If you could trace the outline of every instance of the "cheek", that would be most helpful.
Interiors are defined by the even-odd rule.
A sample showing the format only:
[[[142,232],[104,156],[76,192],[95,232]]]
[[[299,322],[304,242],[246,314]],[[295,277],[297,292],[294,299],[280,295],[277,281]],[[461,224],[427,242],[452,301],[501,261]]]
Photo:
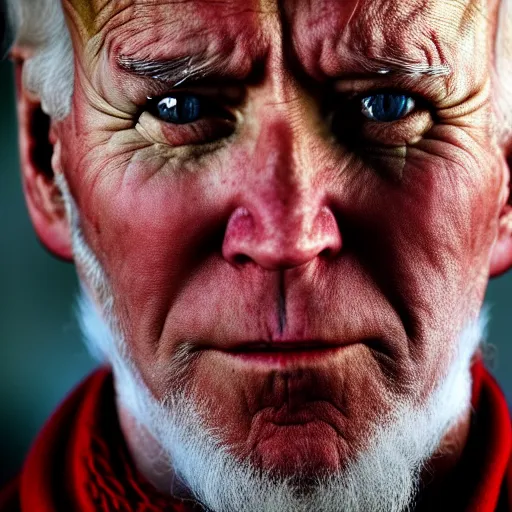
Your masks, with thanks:
[[[96,199],[92,205],[97,226],[101,226],[97,233],[97,240],[109,274],[113,280],[113,284],[127,300],[144,308],[151,298],[169,294],[170,283],[185,278],[184,267],[197,239],[204,231],[205,215],[214,214],[213,207],[204,195],[201,179],[187,179],[187,187],[173,176],[164,178],[155,175],[147,180],[127,177],[132,171],[140,177],[146,172],[151,173],[151,165],[140,164],[138,169],[128,169],[123,180],[116,184],[97,191]]]
[[[154,150],[151,156],[128,164],[110,160],[106,167],[96,164],[95,170],[75,186],[81,190],[81,210],[84,233],[89,244],[102,263],[115,294],[117,313],[129,338],[143,340],[135,350],[154,351],[169,311],[183,290],[187,290],[196,275],[210,272],[208,266],[213,256],[220,254],[224,227],[230,214],[230,201],[236,181],[227,178],[229,169],[219,172],[219,162],[206,156],[203,168],[193,171],[178,169],[166,159],[155,157]],[[146,352],[140,360],[151,360],[152,355]],[[232,166],[238,157],[232,153]]]
[[[462,272],[461,277],[467,277],[483,264],[493,239],[493,224],[497,219],[498,195],[498,184],[496,169],[483,157],[478,161],[471,159],[458,159],[458,163],[439,158],[424,155],[409,159],[408,191],[400,208],[404,226],[409,236],[418,241],[429,255],[431,261],[457,262],[459,269],[452,267],[452,272]],[[454,150],[454,161],[458,158]],[[417,235],[413,236],[416,229]]]
[[[497,216],[497,181],[493,168],[488,165],[458,165],[430,154],[419,153],[407,159],[402,182],[397,186],[384,186],[366,202],[365,209],[356,212],[354,222],[354,239],[360,258],[399,310],[409,311],[410,324],[423,327],[434,332],[441,317],[446,314],[452,315],[448,325],[456,329],[479,310],[485,289],[485,283],[481,276],[487,277],[489,255]],[[365,237],[357,239],[357,232],[365,232]],[[454,325],[458,316],[460,324]]]

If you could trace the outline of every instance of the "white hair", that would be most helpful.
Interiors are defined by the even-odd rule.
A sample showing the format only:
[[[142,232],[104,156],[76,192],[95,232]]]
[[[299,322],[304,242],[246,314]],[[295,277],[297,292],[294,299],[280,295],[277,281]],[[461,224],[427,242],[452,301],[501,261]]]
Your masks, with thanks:
[[[107,278],[98,260],[82,235],[78,212],[63,176],[58,174],[57,183],[61,190],[70,220],[75,258],[85,283],[79,303],[81,326],[90,350],[112,364],[119,403],[157,440],[169,469],[168,491],[179,495],[183,489],[210,510],[216,512],[338,512],[345,509],[354,512],[401,512],[413,509],[419,486],[421,473],[440,446],[442,439],[470,407],[471,391],[470,362],[483,336],[485,315],[470,324],[461,334],[452,354],[446,354],[450,361],[447,372],[423,405],[411,404],[398,396],[391,413],[368,426],[363,449],[340,471],[334,474],[318,476],[314,484],[304,491],[291,478],[278,477],[261,471],[246,460],[239,460],[230,452],[221,429],[215,430],[207,426],[208,412],[212,406],[205,395],[200,402],[187,386],[176,385],[163,400],[157,400],[144,383],[131,357],[113,307],[114,301]],[[176,382],[181,383],[181,375],[187,371],[188,358],[179,353],[169,364],[177,371]]]
[[[72,43],[60,0],[7,0],[7,8],[8,20],[15,39],[15,45],[25,51],[29,56],[23,67],[23,83],[26,88],[40,98],[43,111],[54,119],[58,120],[66,117],[71,110],[71,103],[74,87],[74,67]]]
[[[11,29],[15,35],[16,45],[27,49],[33,53],[24,66],[23,79],[26,88],[37,95],[41,100],[44,111],[53,118],[58,120],[66,117],[70,113],[74,84],[74,67],[72,45],[69,31],[62,10],[61,0],[6,0]],[[512,136],[512,59],[512,0],[500,0],[499,22],[495,40],[495,54],[494,65],[496,86],[499,92],[497,104],[499,108],[498,117],[506,123],[500,127],[500,138],[509,143]]]

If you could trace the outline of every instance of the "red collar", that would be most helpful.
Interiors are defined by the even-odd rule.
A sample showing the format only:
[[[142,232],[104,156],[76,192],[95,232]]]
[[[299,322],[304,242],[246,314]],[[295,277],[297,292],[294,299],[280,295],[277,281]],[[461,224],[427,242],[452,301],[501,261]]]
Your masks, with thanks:
[[[137,473],[130,459],[120,431],[114,405],[114,394],[111,374],[106,370],[99,370],[90,376],[67,398],[40,433],[28,457],[22,472],[19,494],[21,512],[104,512],[116,510],[130,512],[184,512],[198,509],[182,501],[161,495]],[[475,421],[470,436],[471,455],[470,474],[461,490],[467,497],[463,510],[470,512],[512,512],[512,428],[506,402],[497,384],[479,360],[473,367],[473,404]]]
[[[30,452],[21,476],[21,512],[68,512],[72,511],[89,512],[133,511],[156,512],[184,512],[198,510],[187,503],[158,493],[136,470],[128,454],[127,448],[121,434],[114,403],[114,392],[111,372],[103,369],[92,374],[69,396],[52,417],[39,436]]]
[[[471,493],[471,502],[467,512],[507,512],[512,511],[512,462],[511,458],[512,444],[512,429],[510,417],[506,401],[497,383],[479,359],[473,366],[472,371],[473,379],[472,402],[474,413],[474,426],[470,441],[476,448],[476,461],[474,458],[475,485],[474,489],[468,489]]]

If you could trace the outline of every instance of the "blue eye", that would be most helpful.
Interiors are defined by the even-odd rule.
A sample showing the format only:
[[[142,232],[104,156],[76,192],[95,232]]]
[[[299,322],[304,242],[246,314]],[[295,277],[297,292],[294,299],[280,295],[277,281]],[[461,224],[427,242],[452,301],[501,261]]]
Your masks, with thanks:
[[[201,101],[199,97],[188,94],[182,94],[184,95],[169,96],[164,98],[159,101],[156,107],[158,117],[163,121],[175,124],[184,124],[191,123],[201,118]]]
[[[395,121],[404,117],[412,111],[415,107],[415,100],[411,97],[403,94],[383,93],[366,96],[361,100],[362,112],[366,117],[374,121],[383,122],[390,122]]]

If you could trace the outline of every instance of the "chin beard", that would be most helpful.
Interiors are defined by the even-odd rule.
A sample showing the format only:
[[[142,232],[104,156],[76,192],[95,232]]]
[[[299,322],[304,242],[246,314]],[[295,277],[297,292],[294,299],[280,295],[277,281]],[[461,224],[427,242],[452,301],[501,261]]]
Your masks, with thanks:
[[[83,288],[79,302],[80,322],[88,345],[95,354],[101,353],[112,366],[120,405],[156,440],[163,452],[170,474],[167,491],[176,496],[191,497],[209,510],[216,512],[338,512],[346,510],[353,512],[400,512],[412,509],[418,491],[421,471],[439,447],[442,439],[468,409],[471,396],[470,361],[483,336],[486,320],[484,313],[478,321],[471,322],[461,333],[447,373],[421,407],[399,399],[391,406],[391,412],[369,427],[361,449],[336,473],[312,475],[299,472],[284,476],[277,471],[264,471],[248,461],[235,458],[222,438],[222,432],[207,427],[208,403],[192,400],[182,377],[190,361],[186,353],[178,354],[172,362],[176,372],[176,384],[164,400],[156,400],[143,382],[128,353],[127,348],[113,315],[110,300],[101,315]]]

